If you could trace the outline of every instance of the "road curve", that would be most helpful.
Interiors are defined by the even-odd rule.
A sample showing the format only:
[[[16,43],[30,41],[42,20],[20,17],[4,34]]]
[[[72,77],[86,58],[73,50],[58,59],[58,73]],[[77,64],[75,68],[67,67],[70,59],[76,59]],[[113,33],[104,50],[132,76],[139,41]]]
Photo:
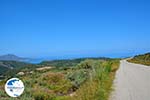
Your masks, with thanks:
[[[114,90],[113,92],[110,100],[150,100],[150,66],[146,66],[137,64],[129,63],[127,61],[123,60],[121,61],[120,62],[120,67],[117,72],[116,75],[116,79],[114,81]]]

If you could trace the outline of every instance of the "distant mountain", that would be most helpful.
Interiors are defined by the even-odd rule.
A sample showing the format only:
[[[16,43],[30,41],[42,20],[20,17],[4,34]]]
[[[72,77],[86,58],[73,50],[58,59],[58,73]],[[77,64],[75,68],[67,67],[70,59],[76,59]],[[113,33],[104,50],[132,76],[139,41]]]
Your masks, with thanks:
[[[4,55],[0,56],[0,60],[11,61],[24,61],[25,60],[29,58],[25,58],[19,57],[15,55],[11,54],[6,54],[8,55]]]

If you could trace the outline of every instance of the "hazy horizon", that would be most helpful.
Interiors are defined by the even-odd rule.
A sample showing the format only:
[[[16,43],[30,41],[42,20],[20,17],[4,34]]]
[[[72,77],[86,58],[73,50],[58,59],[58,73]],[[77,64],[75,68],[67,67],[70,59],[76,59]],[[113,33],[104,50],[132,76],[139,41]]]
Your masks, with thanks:
[[[114,53],[110,54],[112,53],[108,54],[110,53],[104,54],[96,54],[98,53],[92,54],[79,54],[81,55],[76,54],[72,54],[68,55],[69,54],[57,55],[50,55],[42,56],[44,55],[38,56],[32,56],[22,55],[12,54],[14,53],[1,54],[0,56],[6,55],[10,54],[15,55],[19,57],[35,59],[40,60],[48,60],[63,59],[70,59],[79,58],[94,57],[102,57],[115,58],[119,58],[132,57],[136,55],[148,53],[150,52],[148,51],[135,52],[137,51],[133,52],[129,52],[119,53]]]

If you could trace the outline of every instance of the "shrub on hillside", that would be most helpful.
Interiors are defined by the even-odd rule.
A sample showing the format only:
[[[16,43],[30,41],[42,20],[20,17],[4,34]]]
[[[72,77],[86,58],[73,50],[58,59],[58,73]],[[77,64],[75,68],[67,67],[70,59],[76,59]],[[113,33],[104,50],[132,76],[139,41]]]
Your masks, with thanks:
[[[79,87],[83,82],[85,82],[85,81],[88,77],[88,72],[86,70],[82,69],[81,70],[77,70],[68,74],[67,77],[72,83],[74,87],[75,86],[76,88],[80,88]]]
[[[86,59],[88,60],[83,61],[76,66],[80,69],[92,69],[94,61],[95,60]]]
[[[38,83],[40,84],[38,85],[46,87],[49,89],[52,89],[55,93],[59,95],[63,95],[68,94],[68,93],[72,87],[72,85],[70,81],[66,79],[64,75],[61,73],[47,73],[43,75],[40,80],[42,81]]]

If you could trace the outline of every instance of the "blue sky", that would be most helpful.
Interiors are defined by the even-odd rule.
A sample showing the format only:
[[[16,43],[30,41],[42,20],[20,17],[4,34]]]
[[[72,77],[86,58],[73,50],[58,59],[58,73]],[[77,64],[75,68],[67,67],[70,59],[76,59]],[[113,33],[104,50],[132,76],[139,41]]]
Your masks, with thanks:
[[[15,54],[19,56],[36,57],[47,57],[56,56],[61,57],[74,56],[78,57],[89,56],[107,56],[116,57],[134,55],[134,54],[148,52],[150,49],[150,1],[146,0],[0,0],[0,55],[4,54],[11,53]]]

